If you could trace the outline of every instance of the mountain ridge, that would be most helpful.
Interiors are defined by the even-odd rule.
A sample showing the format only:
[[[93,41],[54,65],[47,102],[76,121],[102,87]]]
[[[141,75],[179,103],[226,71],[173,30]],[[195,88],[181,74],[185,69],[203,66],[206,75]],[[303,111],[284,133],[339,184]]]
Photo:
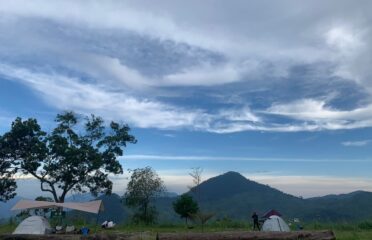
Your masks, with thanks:
[[[227,217],[233,219],[250,220],[250,216],[253,211],[257,212],[261,215],[272,209],[278,210],[286,219],[299,218],[306,221],[352,221],[370,219],[372,218],[372,192],[362,191],[361,190],[343,194],[332,194],[321,197],[316,197],[303,199],[281,191],[272,187],[248,179],[239,173],[230,171],[203,181],[199,186],[195,187],[187,193],[193,196],[198,202],[202,211],[213,212],[215,215],[215,219]],[[115,193],[110,196],[103,195],[97,198],[103,200],[105,206],[105,210],[98,219],[111,219],[117,222],[122,222],[130,218],[131,212],[128,208],[124,206],[121,197]],[[156,204],[161,222],[170,222],[179,221],[179,216],[173,212],[172,203],[178,198],[172,194],[165,194],[156,199]],[[80,195],[71,199],[76,201],[80,200],[84,201],[94,199],[89,196],[84,195]],[[1,206],[5,204],[0,202],[0,216],[4,216],[5,211]]]

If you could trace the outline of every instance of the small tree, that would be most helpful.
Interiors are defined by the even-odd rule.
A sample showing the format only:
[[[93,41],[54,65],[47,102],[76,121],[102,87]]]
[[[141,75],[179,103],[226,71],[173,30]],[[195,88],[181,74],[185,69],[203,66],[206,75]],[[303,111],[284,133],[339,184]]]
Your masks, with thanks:
[[[198,188],[201,183],[202,178],[202,174],[203,170],[201,167],[196,167],[191,169],[193,170],[188,174],[192,177],[193,185],[194,186],[188,186],[189,190],[195,194],[197,201],[200,201],[201,196],[200,189]]]
[[[134,214],[133,219],[136,222],[143,222],[146,224],[154,223],[157,215],[156,208],[150,204],[154,201],[155,197],[159,196],[165,189],[163,182],[154,170],[150,167],[146,167],[144,168],[140,168],[133,170],[130,180],[127,186],[127,190],[124,196],[126,205],[129,207],[136,209],[136,213]]]
[[[180,215],[180,217],[185,219],[186,226],[188,223],[188,218],[193,214],[197,213],[199,209],[197,202],[193,200],[192,196],[186,194],[182,194],[174,203],[173,201],[173,208],[176,213]]]
[[[204,231],[204,227],[208,220],[210,220],[214,215],[214,213],[208,213],[198,212],[194,214],[192,214],[190,215],[191,219],[196,222],[200,222],[202,229],[202,231]]]
[[[47,192],[51,194],[55,202],[63,202],[68,191],[82,192],[89,191],[94,195],[101,193],[111,194],[112,183],[108,176],[110,174],[119,174],[123,172],[122,167],[117,158],[123,155],[123,149],[127,143],[136,143],[135,136],[129,135],[130,127],[112,121],[106,129],[103,119],[95,116],[87,117],[82,122],[79,116],[72,112],[65,112],[56,116],[57,126],[49,133],[43,132],[36,119],[23,120],[17,117],[12,124],[11,130],[0,137],[0,200],[5,201],[15,196],[16,183],[12,177],[17,174],[25,174],[33,177],[40,181],[40,187],[43,192]]]

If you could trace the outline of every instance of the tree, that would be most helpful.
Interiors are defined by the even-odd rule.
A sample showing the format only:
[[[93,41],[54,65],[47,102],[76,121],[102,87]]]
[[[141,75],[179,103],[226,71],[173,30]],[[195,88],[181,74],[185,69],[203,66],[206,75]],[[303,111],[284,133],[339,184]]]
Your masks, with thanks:
[[[200,183],[201,185],[202,175],[203,169],[200,167],[196,167],[191,169],[192,171],[188,174],[192,177],[193,185],[194,186],[188,186],[191,192],[195,194],[197,200],[200,201],[201,195],[199,187]]]
[[[204,231],[204,227],[208,220],[210,220],[214,215],[214,213],[206,213],[199,211],[197,213],[193,214],[190,215],[191,219],[196,222],[200,222],[202,229],[202,231]]]
[[[12,178],[12,174],[14,170],[9,169],[10,167],[10,163],[2,160],[1,155],[0,157],[0,202],[4,202],[12,198],[16,195],[15,191],[17,187],[15,180]],[[1,148],[0,150],[0,155],[1,153]]]
[[[124,196],[126,205],[129,207],[136,209],[137,212],[134,214],[133,219],[136,222],[144,222],[145,224],[149,224],[155,222],[156,216],[157,214],[155,206],[151,205],[155,198],[165,191],[164,183],[154,170],[150,167],[146,167],[144,168],[140,168],[133,170],[130,180],[127,186],[127,190]]]
[[[95,196],[99,193],[112,193],[112,183],[108,177],[109,174],[119,174],[123,172],[122,167],[117,158],[123,155],[123,149],[129,143],[136,143],[135,137],[129,134],[130,129],[127,125],[111,122],[109,127],[105,127],[103,119],[93,115],[83,118],[72,112],[64,112],[56,117],[57,126],[49,133],[43,132],[36,119],[21,120],[18,116],[11,126],[11,130],[0,137],[0,185],[6,187],[1,190],[5,195],[1,194],[3,200],[7,200],[15,196],[16,183],[12,177],[17,174],[24,174],[32,176],[40,181],[40,189],[51,194],[55,202],[63,202],[68,191],[83,192],[89,191]]]
[[[195,202],[191,196],[187,194],[183,194],[174,202],[173,203],[173,208],[176,213],[180,215],[181,218],[185,218],[185,222],[187,226],[188,223],[188,218],[193,214],[197,213],[199,209],[197,202]]]

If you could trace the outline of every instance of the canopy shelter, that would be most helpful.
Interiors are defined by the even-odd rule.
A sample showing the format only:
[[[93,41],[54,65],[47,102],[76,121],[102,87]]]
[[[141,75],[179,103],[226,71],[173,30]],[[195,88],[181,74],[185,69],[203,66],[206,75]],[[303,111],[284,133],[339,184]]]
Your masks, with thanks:
[[[102,200],[98,200],[94,201],[78,203],[72,202],[59,203],[53,202],[41,201],[25,200],[21,200],[10,210],[19,210],[32,209],[53,208],[67,208],[86,212],[98,214],[99,212],[104,210],[104,206],[103,205]]]

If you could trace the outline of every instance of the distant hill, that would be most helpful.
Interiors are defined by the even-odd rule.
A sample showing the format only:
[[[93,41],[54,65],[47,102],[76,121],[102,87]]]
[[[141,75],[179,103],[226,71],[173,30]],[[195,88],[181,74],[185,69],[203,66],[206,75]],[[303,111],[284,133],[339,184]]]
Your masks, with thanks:
[[[99,213],[98,215],[94,214],[86,213],[78,211],[72,211],[68,213],[68,217],[72,219],[76,219],[83,218],[87,219],[87,221],[92,222],[96,222],[101,223],[106,220],[110,220],[115,222],[116,223],[121,223],[127,219],[128,219],[129,213],[122,202],[120,196],[116,194],[113,194],[109,195],[103,195],[97,198],[98,200],[102,200],[104,207],[104,211]]]
[[[10,210],[20,199],[24,199],[22,197],[18,196],[15,197],[6,202],[0,202],[0,219],[7,218],[8,218],[14,215],[15,213]]]
[[[335,220],[350,221],[368,219],[372,219],[372,193],[364,191],[358,191],[347,194],[333,195],[329,195],[321,197],[306,199],[306,202],[309,208],[307,213],[303,218],[316,219],[323,221],[331,221]]]

